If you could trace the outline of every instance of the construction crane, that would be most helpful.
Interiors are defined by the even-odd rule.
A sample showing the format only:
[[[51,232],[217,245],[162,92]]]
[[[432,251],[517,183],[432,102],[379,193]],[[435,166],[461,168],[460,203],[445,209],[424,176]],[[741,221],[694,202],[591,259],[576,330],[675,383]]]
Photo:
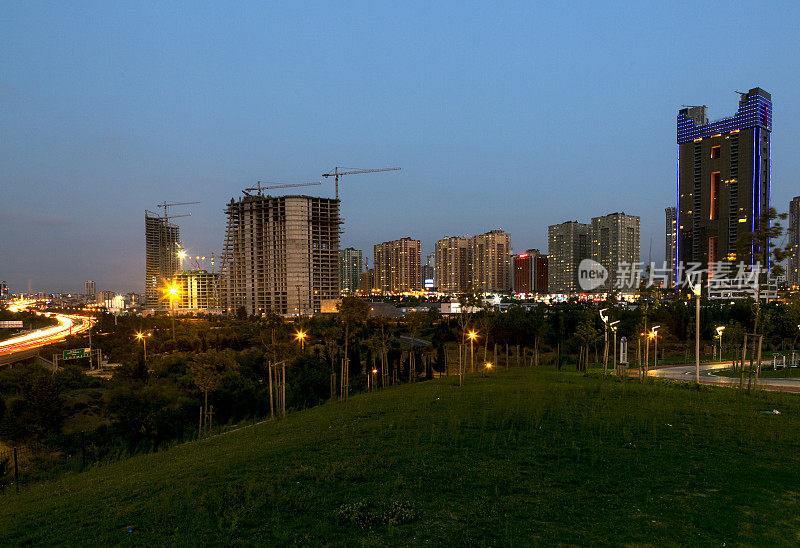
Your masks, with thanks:
[[[338,171],[341,169],[350,169],[346,168],[335,167],[334,171],[332,173],[328,173],[321,175],[326,178],[334,177],[335,181],[335,199],[339,199],[338,193],[339,177],[346,175],[360,174],[380,172],[393,171],[402,170],[398,167],[377,169],[357,169],[346,171]]]
[[[267,186],[262,185],[261,181],[258,181],[256,186],[254,187],[247,188],[242,191],[246,196],[253,196],[248,191],[257,191],[257,196],[262,196],[262,190],[273,189],[277,189],[309,186],[322,185],[321,181],[315,182],[304,183],[296,184],[273,184],[269,182]]]
[[[168,208],[176,206],[199,204],[199,201],[192,202],[176,203],[169,203],[165,200],[162,204],[157,204],[157,207],[163,209],[165,222],[168,222],[168,218],[175,218],[182,217],[191,216],[191,213],[186,214],[182,215],[168,216]]]

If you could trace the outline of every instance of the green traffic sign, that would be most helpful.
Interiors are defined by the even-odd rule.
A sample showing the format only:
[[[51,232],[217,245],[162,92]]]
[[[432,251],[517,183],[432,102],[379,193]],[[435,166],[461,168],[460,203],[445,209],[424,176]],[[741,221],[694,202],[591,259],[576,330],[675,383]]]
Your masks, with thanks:
[[[91,348],[83,348],[81,349],[72,349],[63,351],[63,360],[74,359],[87,358],[91,356]]]

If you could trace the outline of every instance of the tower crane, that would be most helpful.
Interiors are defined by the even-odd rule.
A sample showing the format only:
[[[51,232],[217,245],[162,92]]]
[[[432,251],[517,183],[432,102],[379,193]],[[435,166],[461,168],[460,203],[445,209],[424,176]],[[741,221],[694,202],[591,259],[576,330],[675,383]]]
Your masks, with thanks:
[[[277,189],[299,187],[321,185],[321,181],[296,184],[274,184],[267,182],[267,186],[262,185],[261,181],[258,181],[256,186],[254,187],[247,188],[242,191],[246,196],[253,196],[248,191],[257,191],[257,195],[261,196],[263,190],[272,189]]]
[[[165,222],[167,222],[170,217],[168,214],[168,208],[176,206],[199,204],[199,201],[179,203],[169,203],[165,200],[163,203],[157,204],[157,207],[163,209]],[[175,218],[182,217],[191,216],[191,212],[187,214],[171,216],[171,218]]]
[[[385,168],[377,169],[354,169],[346,171],[338,171],[341,169],[347,170],[348,168],[335,167],[333,172],[321,175],[326,178],[334,177],[335,181],[335,198],[339,200],[338,192],[339,178],[342,176],[347,175],[371,173],[402,170],[400,167]]]

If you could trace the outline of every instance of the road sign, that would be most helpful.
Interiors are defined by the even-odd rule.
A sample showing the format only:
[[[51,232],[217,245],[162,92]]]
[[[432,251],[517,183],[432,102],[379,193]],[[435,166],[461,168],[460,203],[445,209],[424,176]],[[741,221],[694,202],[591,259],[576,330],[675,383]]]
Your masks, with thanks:
[[[21,321],[0,321],[0,328],[23,328],[23,322]]]
[[[89,358],[91,355],[91,348],[81,348],[79,349],[72,349],[63,351],[62,360],[85,358]]]
[[[627,365],[628,361],[627,357],[628,343],[627,338],[623,336],[620,340],[620,363]]]

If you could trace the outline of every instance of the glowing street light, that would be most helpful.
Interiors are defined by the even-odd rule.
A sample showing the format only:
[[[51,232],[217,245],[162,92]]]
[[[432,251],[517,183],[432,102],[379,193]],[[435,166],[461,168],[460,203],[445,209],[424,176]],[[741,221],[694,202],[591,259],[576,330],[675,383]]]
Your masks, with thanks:
[[[721,362],[722,360],[722,341],[723,331],[725,330],[726,326],[719,326],[715,328],[719,339],[719,358]]]
[[[655,340],[654,357],[654,366],[658,366],[658,362],[657,341],[658,341],[657,337],[657,333],[658,329],[662,326],[659,325],[651,327],[651,331],[652,335]]]
[[[168,297],[170,301],[170,307],[172,319],[172,337],[175,341],[175,321],[174,300],[179,296],[180,292],[178,284],[173,281],[173,282],[164,287],[163,291]]]
[[[483,375],[485,378],[490,371],[492,367],[493,366],[491,362],[487,362],[484,364],[484,368]]]
[[[473,354],[473,344],[478,335],[476,331],[471,331],[467,334],[470,341],[470,366],[471,372],[475,373]]]
[[[304,341],[307,335],[307,333],[301,330],[298,330],[295,335],[296,339],[300,342],[302,352],[304,349]]]
[[[147,333],[137,332],[135,336],[137,340],[141,340],[143,344],[145,367],[146,365],[146,337],[152,336],[151,335],[151,333]]]

